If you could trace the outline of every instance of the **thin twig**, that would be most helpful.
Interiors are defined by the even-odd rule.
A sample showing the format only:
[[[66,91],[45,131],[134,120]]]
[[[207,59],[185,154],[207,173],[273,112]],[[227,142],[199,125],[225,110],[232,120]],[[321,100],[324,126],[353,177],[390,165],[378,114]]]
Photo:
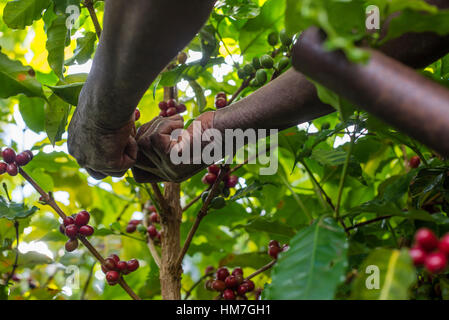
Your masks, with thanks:
[[[360,227],[363,226],[376,222],[387,219],[391,218],[394,215],[384,215],[386,216],[382,216],[374,218],[375,219],[365,221],[354,225],[346,228],[346,231],[349,231]]]
[[[84,285],[82,293],[80,297],[80,300],[84,300],[91,280],[93,275],[93,271],[96,264],[96,262],[94,262],[91,267],[89,271],[89,274],[87,279]]]
[[[27,181],[31,184],[36,191],[40,194],[45,202],[63,219],[67,217],[65,213],[62,211],[53,198],[50,194],[46,192],[37,184],[35,180],[30,177],[23,169],[19,167],[19,172],[23,177]],[[77,237],[84,245],[97,260],[103,265],[105,261],[101,255],[89,241],[82,235],[78,235]],[[121,277],[118,282],[123,289],[127,292],[130,297],[136,300],[141,300],[139,296],[129,287],[125,280]]]
[[[255,76],[250,76],[250,77],[244,80],[242,84],[232,96],[229,100],[228,103],[228,105],[232,104],[232,103],[245,88],[248,87],[248,86],[250,82],[254,77]]]
[[[168,216],[171,210],[170,209],[170,208],[166,202],[164,197],[161,192],[157,183],[151,183],[151,186],[157,199],[160,206],[162,212],[160,212],[161,216],[164,215]]]
[[[214,275],[214,272],[210,272],[210,273],[203,275],[199,280],[194,283],[190,289],[186,291],[186,297],[185,295],[184,300],[187,300],[190,296],[193,290],[205,279],[209,277]]]
[[[276,264],[277,260],[274,260],[272,261],[266,265],[257,270],[245,279],[245,280],[249,280],[254,277],[264,272],[272,267]]]
[[[91,18],[98,38],[99,40],[102,32],[101,27],[98,20],[94,7],[93,2],[92,0],[84,0],[84,2],[83,3],[89,12]]]
[[[16,270],[18,266],[19,250],[19,223],[16,219],[14,222],[14,223],[16,238],[16,254],[14,262],[11,273],[9,274],[7,280],[6,279],[6,284],[7,286],[9,282],[15,273]]]
[[[332,211],[335,211],[335,207],[333,204],[331,199],[327,194],[319,182],[317,181],[309,167],[306,165],[305,161],[301,161],[301,163],[305,169],[308,173],[312,180],[319,189],[329,205],[332,209]]]

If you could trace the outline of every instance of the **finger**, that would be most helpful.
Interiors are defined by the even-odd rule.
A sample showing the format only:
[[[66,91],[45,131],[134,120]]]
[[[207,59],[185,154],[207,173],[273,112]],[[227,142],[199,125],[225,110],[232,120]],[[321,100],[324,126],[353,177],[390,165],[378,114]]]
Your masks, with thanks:
[[[90,176],[97,180],[101,180],[107,177],[107,175],[101,172],[96,171],[92,169],[85,167],[86,170]]]
[[[135,139],[136,141],[140,139],[142,136],[151,131],[150,129],[157,123],[161,121],[164,118],[159,116],[157,117],[156,117],[149,122],[146,123],[138,128]]]
[[[138,146],[136,141],[131,135],[128,139],[128,142],[125,148],[124,153],[125,157],[128,157],[124,159],[126,159],[125,166],[129,168],[134,164],[137,158],[138,148]]]

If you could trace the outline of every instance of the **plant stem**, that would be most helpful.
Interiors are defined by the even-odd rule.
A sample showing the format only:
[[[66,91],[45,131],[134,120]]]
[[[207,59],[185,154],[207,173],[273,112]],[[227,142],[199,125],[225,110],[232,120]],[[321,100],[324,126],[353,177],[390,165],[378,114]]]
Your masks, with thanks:
[[[249,280],[254,277],[262,273],[271,268],[276,264],[277,260],[274,260],[257,270],[249,276],[245,278],[245,280]]]
[[[16,254],[14,262],[11,273],[9,274],[7,280],[6,279],[6,284],[7,286],[9,282],[15,273],[16,270],[18,266],[19,250],[19,223],[16,219],[14,222],[15,233],[16,237]]]
[[[67,217],[66,214],[62,211],[53,198],[38,185],[35,180],[30,177],[20,166],[19,168],[19,172],[23,177],[27,181],[31,184],[36,191],[40,194],[45,202],[63,219]],[[85,237],[81,235],[76,236],[84,245],[97,260],[103,265],[105,260],[101,255]],[[125,280],[121,277],[118,282],[123,289],[127,292],[129,296],[135,300],[141,300],[128,285]]]
[[[346,157],[339,185],[338,193],[337,202],[335,209],[335,217],[338,221],[340,218],[340,209],[343,191],[346,178],[350,161],[350,158],[352,153],[355,140],[355,132],[351,137],[350,145]]]
[[[305,162],[306,161],[302,160],[301,163],[311,178],[314,183],[319,189],[321,193],[325,198],[327,202],[332,209],[332,211],[335,211],[335,207],[332,202],[332,201],[325,191],[324,190],[320,183],[317,181],[312,172]]]
[[[87,292],[89,285],[93,275],[93,271],[96,264],[96,262],[94,262],[91,267],[89,273],[88,277],[84,285],[82,293],[80,297],[80,300],[85,300],[85,296]]]
[[[102,32],[101,27],[98,20],[94,7],[93,2],[92,0],[84,0],[83,4],[84,4],[88,11],[93,23],[98,39],[100,39],[101,33]]]

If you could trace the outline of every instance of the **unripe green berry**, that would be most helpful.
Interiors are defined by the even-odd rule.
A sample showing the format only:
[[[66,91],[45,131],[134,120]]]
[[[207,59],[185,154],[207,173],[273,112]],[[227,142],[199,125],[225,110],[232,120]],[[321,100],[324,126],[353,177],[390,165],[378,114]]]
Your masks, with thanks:
[[[259,59],[258,57],[254,57],[252,61],[252,64],[253,66],[256,70],[261,68],[261,64]]]
[[[273,58],[269,55],[265,54],[260,59],[261,64],[263,68],[270,69],[273,67],[274,63],[274,62]]]
[[[288,47],[289,46],[292,44],[292,37],[288,35],[285,29],[283,29],[280,33],[280,39],[282,44]]]
[[[242,69],[239,69],[237,72],[238,77],[241,79],[245,79],[247,76],[246,72]]]
[[[147,232],[147,228],[142,224],[139,224],[137,227],[137,231],[143,234],[145,234]]]
[[[260,86],[266,83],[267,79],[267,74],[266,70],[262,69],[258,69],[260,70],[257,70],[255,78]]]
[[[246,75],[248,75],[248,76],[253,74],[255,71],[254,66],[253,68],[252,64],[248,64],[244,66],[244,70]]]
[[[291,60],[287,57],[282,57],[278,62],[276,66],[276,69],[280,71],[282,71],[289,65],[290,61]]]
[[[275,31],[275,32],[270,33],[268,36],[268,42],[272,47],[273,45],[273,47],[277,45],[279,41],[279,36],[278,32]]]
[[[220,197],[215,197],[211,202],[211,207],[215,209],[220,209],[226,206],[226,202],[224,198]]]

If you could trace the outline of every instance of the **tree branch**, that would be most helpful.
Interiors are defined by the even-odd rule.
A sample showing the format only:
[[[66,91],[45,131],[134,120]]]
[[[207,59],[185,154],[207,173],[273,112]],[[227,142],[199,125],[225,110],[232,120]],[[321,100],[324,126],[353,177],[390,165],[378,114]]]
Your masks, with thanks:
[[[100,39],[101,33],[102,31],[94,8],[94,4],[92,0],[84,0],[84,2],[83,3],[89,12],[91,18],[97,35],[98,39]]]
[[[249,276],[245,278],[245,280],[249,280],[254,277],[262,273],[271,268],[276,264],[277,260],[274,260],[272,261],[266,265],[257,270]]]

